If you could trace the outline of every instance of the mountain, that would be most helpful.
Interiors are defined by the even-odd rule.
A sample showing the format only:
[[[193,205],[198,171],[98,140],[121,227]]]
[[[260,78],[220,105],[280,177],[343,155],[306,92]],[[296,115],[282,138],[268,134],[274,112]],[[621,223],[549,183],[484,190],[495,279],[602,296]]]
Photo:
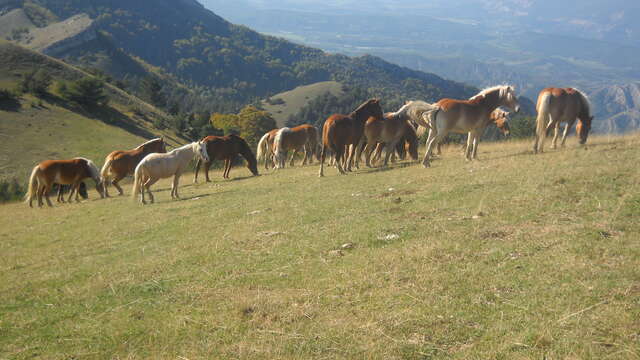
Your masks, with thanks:
[[[507,82],[517,86],[519,93],[534,99],[542,88],[550,86],[571,86],[581,88],[594,97],[597,91],[632,87],[640,77],[640,27],[635,20],[640,14],[640,6],[637,2],[619,1],[605,2],[593,0],[553,2],[538,0],[505,0],[497,1],[475,0],[436,0],[427,2],[412,0],[399,2],[377,1],[364,2],[357,0],[300,1],[278,0],[267,2],[256,0],[242,0],[230,2],[208,0],[204,4],[233,21],[253,27],[261,31],[327,50],[357,56],[366,53],[376,55],[389,61],[421,71],[437,73],[447,78],[481,87]],[[635,119],[636,111],[615,112],[616,107],[605,107],[606,111],[598,114],[603,123],[624,122],[600,129],[628,129],[626,118]]]
[[[191,91],[209,100],[208,110],[228,110],[295,87],[325,81],[336,81],[349,86],[364,87],[373,96],[382,96],[391,109],[410,97],[432,100],[442,97],[468,97],[477,91],[472,87],[446,80],[438,76],[395,65],[376,57],[364,55],[355,58],[331,54],[306,46],[298,45],[280,38],[262,35],[245,27],[232,24],[193,0],[141,0],[137,1],[111,0],[26,0],[21,4],[32,4],[55,16],[60,21],[85,14],[93,21],[89,29],[102,37],[104,43],[109,43],[111,49],[100,52],[106,54],[116,49],[174,79]],[[96,52],[96,48],[86,51],[87,43],[56,52],[56,56],[78,65],[103,66],[90,55]],[[6,13],[19,7],[21,1],[12,1],[1,9]],[[174,85],[167,93],[178,92]],[[185,103],[178,97],[178,103]]]

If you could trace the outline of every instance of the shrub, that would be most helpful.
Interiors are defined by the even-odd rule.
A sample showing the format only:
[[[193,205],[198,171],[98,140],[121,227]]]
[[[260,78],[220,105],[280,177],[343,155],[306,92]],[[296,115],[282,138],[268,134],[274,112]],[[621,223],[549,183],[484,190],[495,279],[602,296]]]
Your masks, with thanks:
[[[16,179],[9,180],[0,180],[0,202],[16,201],[22,199],[26,193],[26,188],[22,186],[18,183]]]
[[[104,92],[104,82],[96,78],[90,77],[85,77],[78,80],[60,84],[55,87],[60,96],[64,99],[85,107],[99,106],[103,106],[108,103],[108,99]]]
[[[24,75],[22,79],[19,84],[20,90],[24,93],[30,93],[40,97],[46,95],[48,92],[49,87],[52,83],[52,79],[50,75],[47,71],[43,69],[34,70]]]
[[[17,101],[20,97],[17,91],[13,90],[0,88],[0,102],[3,101]]]

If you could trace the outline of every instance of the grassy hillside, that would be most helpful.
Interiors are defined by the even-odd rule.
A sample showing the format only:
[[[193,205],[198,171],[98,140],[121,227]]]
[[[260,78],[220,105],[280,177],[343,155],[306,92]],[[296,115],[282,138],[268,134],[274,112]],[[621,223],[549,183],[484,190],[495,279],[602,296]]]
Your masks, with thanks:
[[[79,156],[90,158],[100,164],[108,153],[117,149],[126,149],[136,146],[147,139],[161,135],[166,137],[170,145],[186,142],[173,132],[158,129],[155,124],[167,117],[164,113],[115,87],[107,84],[105,91],[110,100],[109,105],[89,111],[73,105],[53,95],[39,99],[29,94],[22,95],[20,101],[0,104],[0,180],[15,178],[23,182],[32,167],[40,161],[46,159],[67,158]],[[15,88],[24,74],[34,69],[45,69],[53,76],[54,80],[72,80],[90,75],[57,60],[5,42],[0,42],[0,88]]]
[[[342,95],[342,84],[332,81],[327,81],[299,87],[292,90],[277,94],[270,97],[269,101],[262,101],[262,106],[273,115],[279,127],[284,126],[289,117],[297,112],[312,100],[319,96],[328,92],[336,96]],[[282,104],[278,99],[283,100]]]
[[[0,205],[0,252],[7,254],[0,261],[0,358],[234,358],[257,359],[347,358],[398,359],[548,359],[637,359],[640,322],[640,246],[638,242],[640,202],[640,173],[629,165],[640,157],[640,136],[592,138],[584,149],[572,140],[566,149],[530,155],[530,141],[481,145],[479,162],[465,163],[457,150],[450,150],[429,169],[405,162],[386,171],[364,170],[342,177],[330,168],[326,178],[317,178],[317,166],[290,169],[250,178],[247,169],[233,169],[231,181],[223,181],[217,172],[212,184],[190,185],[190,175],[183,178],[182,201],[170,201],[168,181],[156,185],[158,203],[146,207],[133,203],[130,197],[97,200],[94,191],[90,201],[43,210],[30,209],[24,204]]]

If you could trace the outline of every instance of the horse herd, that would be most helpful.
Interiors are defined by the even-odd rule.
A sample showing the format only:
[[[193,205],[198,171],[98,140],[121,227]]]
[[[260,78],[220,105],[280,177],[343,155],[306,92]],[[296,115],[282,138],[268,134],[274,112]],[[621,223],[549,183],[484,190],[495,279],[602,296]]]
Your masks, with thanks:
[[[221,136],[210,136],[167,152],[163,137],[151,140],[131,150],[111,152],[100,171],[91,160],[83,158],[67,160],[46,160],[34,167],[30,176],[26,200],[31,208],[36,197],[39,207],[43,206],[43,197],[51,207],[49,195],[54,184],[59,184],[58,202],[64,202],[61,185],[70,185],[69,202],[74,197],[77,202],[83,180],[89,177],[95,181],[97,191],[101,197],[109,196],[108,185],[111,184],[123,195],[119,182],[128,175],[134,175],[132,194],[145,204],[145,191],[154,202],[150,187],[160,179],[173,176],[171,198],[179,198],[178,187],[181,174],[185,171],[190,160],[197,158],[194,181],[197,182],[199,170],[203,164],[206,181],[210,181],[208,171],[213,160],[223,160],[225,165],[223,177],[228,179],[233,160],[240,154],[244,157],[252,174],[258,176],[258,160],[264,160],[264,167],[285,168],[289,151],[293,152],[289,162],[291,166],[297,152],[304,151],[303,165],[313,163],[314,156],[320,163],[319,176],[323,176],[326,157],[331,156],[331,162],[342,175],[359,167],[361,156],[365,152],[365,165],[371,167],[385,149],[384,167],[396,152],[401,159],[408,153],[414,161],[418,159],[418,135],[428,130],[423,166],[429,167],[433,149],[438,147],[449,132],[468,134],[465,155],[467,161],[477,158],[478,143],[487,126],[493,123],[505,134],[509,133],[508,114],[501,106],[517,113],[520,108],[514,88],[508,84],[486,88],[468,100],[444,99],[432,104],[422,101],[408,101],[397,112],[383,113],[379,99],[369,99],[349,114],[333,114],[326,119],[321,135],[314,126],[306,124],[291,128],[273,129],[259,140],[256,158],[246,141],[237,135]],[[537,113],[534,153],[542,152],[547,130],[554,129],[552,147],[555,148],[561,122],[566,124],[561,143],[564,147],[568,132],[575,122],[580,145],[586,142],[593,118],[589,101],[585,94],[574,88],[547,88],[540,92],[536,107]]]

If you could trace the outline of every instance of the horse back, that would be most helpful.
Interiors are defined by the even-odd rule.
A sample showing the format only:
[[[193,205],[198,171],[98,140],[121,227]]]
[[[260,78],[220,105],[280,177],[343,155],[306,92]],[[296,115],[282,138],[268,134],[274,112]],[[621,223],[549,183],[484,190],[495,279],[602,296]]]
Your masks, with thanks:
[[[49,182],[56,182],[63,185],[67,185],[91,176],[91,172],[85,159],[77,158],[76,159],[64,160],[48,160],[41,162],[38,166],[43,174]]]

